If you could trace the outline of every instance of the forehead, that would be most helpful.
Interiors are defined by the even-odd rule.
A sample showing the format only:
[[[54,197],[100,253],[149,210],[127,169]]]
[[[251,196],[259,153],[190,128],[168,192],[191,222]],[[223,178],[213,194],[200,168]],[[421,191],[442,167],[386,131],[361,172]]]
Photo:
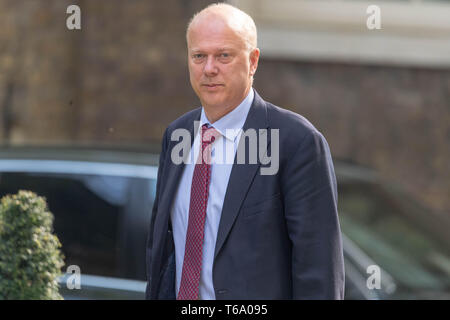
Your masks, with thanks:
[[[245,41],[241,33],[230,27],[226,21],[212,17],[207,17],[201,19],[191,26],[188,35],[188,46],[189,50],[209,50],[232,49],[238,50],[245,48]]]

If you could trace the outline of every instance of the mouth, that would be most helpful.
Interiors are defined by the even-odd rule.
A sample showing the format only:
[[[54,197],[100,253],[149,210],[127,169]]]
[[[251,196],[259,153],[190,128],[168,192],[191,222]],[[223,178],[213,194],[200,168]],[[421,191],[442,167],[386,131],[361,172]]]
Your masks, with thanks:
[[[203,87],[205,87],[209,89],[213,89],[224,86],[223,84],[202,84]]]

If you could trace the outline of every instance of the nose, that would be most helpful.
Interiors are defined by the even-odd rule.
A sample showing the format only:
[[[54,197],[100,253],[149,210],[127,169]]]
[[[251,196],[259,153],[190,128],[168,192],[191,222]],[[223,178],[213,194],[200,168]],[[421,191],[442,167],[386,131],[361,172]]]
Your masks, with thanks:
[[[210,55],[209,57],[208,55],[206,62],[204,66],[204,71],[205,75],[209,77],[217,75],[218,71],[218,68],[215,61],[214,56]]]

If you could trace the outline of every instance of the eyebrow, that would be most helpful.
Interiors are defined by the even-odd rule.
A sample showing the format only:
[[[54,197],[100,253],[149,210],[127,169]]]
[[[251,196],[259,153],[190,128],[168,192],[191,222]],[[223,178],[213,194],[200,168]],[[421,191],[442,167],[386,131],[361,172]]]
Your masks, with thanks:
[[[218,51],[231,51],[234,49],[230,47],[222,47],[224,48],[219,48]]]
[[[230,47],[223,47],[216,50],[220,52],[227,51],[233,51],[234,49]],[[191,51],[192,53],[203,52],[204,50],[197,48],[193,48],[195,49],[191,49]]]

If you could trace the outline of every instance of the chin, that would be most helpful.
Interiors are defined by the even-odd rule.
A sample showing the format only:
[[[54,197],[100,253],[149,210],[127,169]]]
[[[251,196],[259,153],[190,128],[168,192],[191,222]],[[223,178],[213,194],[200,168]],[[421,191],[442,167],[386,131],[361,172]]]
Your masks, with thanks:
[[[223,99],[219,99],[215,98],[206,97],[202,100],[202,104],[205,105],[205,104],[212,107],[219,107],[224,104],[224,103]]]

